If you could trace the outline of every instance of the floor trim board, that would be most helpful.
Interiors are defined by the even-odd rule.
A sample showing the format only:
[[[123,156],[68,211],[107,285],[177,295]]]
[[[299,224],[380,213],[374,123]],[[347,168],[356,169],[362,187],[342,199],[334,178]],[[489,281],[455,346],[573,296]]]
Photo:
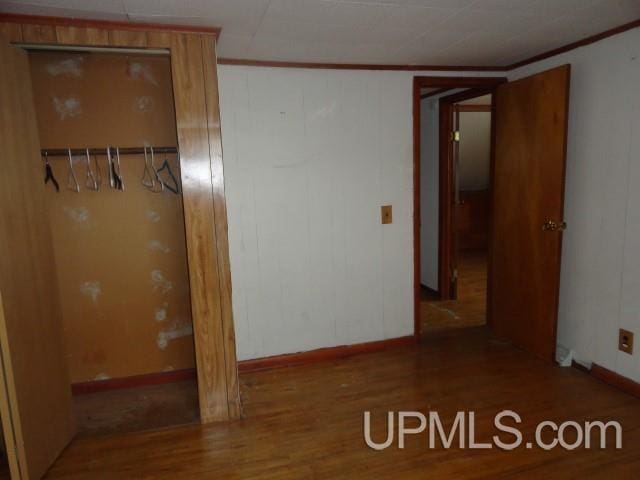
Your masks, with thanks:
[[[572,367],[586,373],[607,384],[634,396],[640,398],[640,383],[634,381],[595,363],[592,363],[590,368],[578,363],[574,360],[572,363]]]
[[[363,353],[370,353],[417,343],[416,338],[412,335],[378,341],[324,348],[309,351],[245,360],[238,362],[239,372],[244,373],[272,369],[339,359]],[[196,378],[196,368],[147,374],[127,377],[75,383],[71,385],[73,395],[79,395],[95,393],[104,391],[178,382]]]
[[[363,353],[368,353],[380,351],[392,348],[416,344],[416,339],[414,335],[399,337],[385,340],[363,343],[324,348],[303,352],[279,355],[242,361],[239,362],[239,372],[243,373],[271,369],[338,359],[347,357]]]
[[[131,388],[136,387],[172,383],[196,378],[196,368],[146,374],[126,377],[74,383],[71,386],[73,396],[94,393],[111,390]]]
[[[634,396],[640,398],[640,383],[636,382],[633,380],[603,367],[597,364],[593,363],[590,370],[590,374],[596,378],[608,384]]]

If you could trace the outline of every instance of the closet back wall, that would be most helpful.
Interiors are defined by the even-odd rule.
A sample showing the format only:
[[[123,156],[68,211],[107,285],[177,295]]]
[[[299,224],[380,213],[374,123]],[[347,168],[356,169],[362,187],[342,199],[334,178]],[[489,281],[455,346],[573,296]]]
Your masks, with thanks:
[[[86,169],[84,157],[76,157],[73,164],[82,189],[79,194],[66,189],[68,166],[66,159],[59,157],[50,160],[62,190],[58,194],[52,185],[47,186],[51,225],[60,291],[70,374],[73,383],[194,367],[194,358],[182,197],[171,193],[156,194],[148,191],[141,184],[144,162],[143,156],[122,156],[124,192],[108,189],[106,159],[99,157],[103,180],[102,188],[97,193],[84,188]],[[90,53],[34,52],[30,54],[34,95],[42,148],[126,146],[177,146],[169,57],[113,55]],[[168,159],[177,177],[179,172],[174,155]],[[155,158],[158,165],[166,158],[160,155]]]

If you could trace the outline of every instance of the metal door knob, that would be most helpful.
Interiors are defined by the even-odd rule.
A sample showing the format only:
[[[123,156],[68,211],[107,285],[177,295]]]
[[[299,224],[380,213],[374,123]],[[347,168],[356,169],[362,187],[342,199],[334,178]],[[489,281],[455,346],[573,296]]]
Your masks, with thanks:
[[[553,221],[546,221],[542,226],[542,230],[545,231],[562,231],[566,230],[567,226],[567,223],[563,221],[558,223]]]

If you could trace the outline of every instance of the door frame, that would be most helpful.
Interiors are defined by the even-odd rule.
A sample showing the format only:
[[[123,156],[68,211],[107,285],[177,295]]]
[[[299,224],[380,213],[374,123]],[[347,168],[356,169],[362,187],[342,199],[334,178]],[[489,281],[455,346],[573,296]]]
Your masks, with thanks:
[[[473,89],[472,97],[484,94],[478,92],[493,93],[498,86],[508,81],[507,77],[469,76],[459,77],[436,76],[414,76],[413,81],[413,205],[414,212],[413,216],[414,308],[414,336],[418,341],[420,337],[421,265],[421,249],[420,245],[421,233],[421,202],[420,179],[421,141],[421,89],[426,87],[439,89],[439,93],[443,93],[448,89],[455,89],[462,88]],[[438,284],[438,293],[442,298],[442,291],[441,254],[444,241],[451,241],[451,225],[450,217],[445,217],[441,208],[448,201],[443,202],[443,185],[449,185],[450,177],[443,174],[450,173],[449,166],[446,173],[442,171],[443,151],[443,130],[440,116],[439,121],[439,207],[439,219]],[[490,183],[493,183],[493,156],[495,111],[492,115],[492,125]],[[488,309],[487,314],[487,323],[490,323],[490,313]],[[489,222],[491,222],[491,203],[489,209]],[[487,296],[489,297],[490,284],[488,285]],[[446,198],[450,199],[451,192],[448,188],[449,193]],[[488,241],[491,246],[491,235]],[[490,268],[490,258],[488,264]]]
[[[79,46],[100,49],[166,49],[171,59],[172,80],[181,169],[186,242],[197,371],[200,417],[202,423],[235,419],[241,416],[235,338],[231,301],[231,280],[227,228],[227,218],[222,153],[216,50],[219,29],[162,25],[0,14],[0,40],[14,45],[39,44],[55,47]]]
[[[451,276],[450,272],[457,266],[457,259],[456,210],[454,206],[454,155],[453,146],[449,134],[453,127],[453,117],[456,111],[455,104],[469,99],[488,94],[492,95],[496,87],[485,87],[470,89],[439,98],[439,203],[438,292],[441,300],[455,300],[458,292],[452,288]],[[490,163],[492,163],[493,153],[493,140],[490,147]],[[491,120],[495,114],[493,102],[491,108]],[[494,137],[493,122],[490,134],[492,141]],[[489,182],[490,189],[494,179],[490,175]],[[460,113],[465,110],[457,108]]]

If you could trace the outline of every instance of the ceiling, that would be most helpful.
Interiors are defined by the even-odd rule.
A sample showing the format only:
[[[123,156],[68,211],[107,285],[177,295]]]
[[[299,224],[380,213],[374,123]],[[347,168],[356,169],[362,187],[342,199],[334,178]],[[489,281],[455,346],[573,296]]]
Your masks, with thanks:
[[[0,11],[12,13],[88,18],[103,20],[161,23],[222,27],[218,50],[220,57],[265,60],[344,63],[504,66],[640,18],[640,0],[0,0]]]

